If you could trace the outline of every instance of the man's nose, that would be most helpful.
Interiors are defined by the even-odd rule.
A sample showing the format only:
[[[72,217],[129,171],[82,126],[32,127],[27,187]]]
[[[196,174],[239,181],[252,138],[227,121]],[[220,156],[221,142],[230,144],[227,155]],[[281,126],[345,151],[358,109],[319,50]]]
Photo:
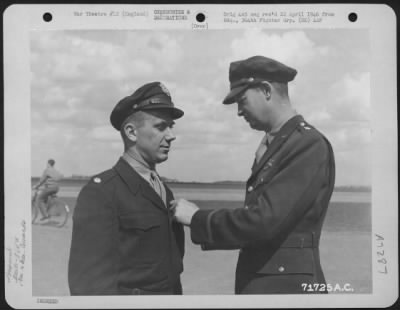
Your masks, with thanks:
[[[166,140],[168,141],[172,141],[176,139],[176,137],[173,132],[171,128],[167,128],[166,133]]]

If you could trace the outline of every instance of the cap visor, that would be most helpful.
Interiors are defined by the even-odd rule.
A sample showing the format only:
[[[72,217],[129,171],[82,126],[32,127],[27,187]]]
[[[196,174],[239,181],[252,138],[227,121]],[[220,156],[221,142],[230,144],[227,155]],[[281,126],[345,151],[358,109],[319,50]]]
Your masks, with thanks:
[[[237,101],[237,97],[249,87],[249,85],[243,85],[232,89],[228,95],[227,95],[223,101],[223,104],[231,104]]]
[[[146,108],[141,109],[142,111],[153,110],[163,110],[168,111],[171,115],[173,119],[177,119],[182,117],[184,114],[185,113],[181,110],[177,108],[169,106],[163,105],[159,105],[153,104],[153,105],[145,107]]]

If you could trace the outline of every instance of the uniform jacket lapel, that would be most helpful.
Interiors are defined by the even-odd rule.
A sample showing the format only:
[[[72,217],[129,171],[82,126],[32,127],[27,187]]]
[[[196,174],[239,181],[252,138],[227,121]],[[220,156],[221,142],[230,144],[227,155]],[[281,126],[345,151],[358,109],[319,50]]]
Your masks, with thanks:
[[[305,121],[301,115],[296,115],[287,121],[285,125],[283,126],[275,137],[270,145],[258,163],[254,162],[252,168],[252,174],[249,179],[250,179],[260,171],[260,170],[272,156],[284,143],[296,128],[300,122]]]
[[[142,178],[127,162],[121,157],[114,167],[116,171],[120,176],[134,195],[136,195],[140,189],[142,195],[153,202],[154,205],[163,210],[166,211],[166,208],[161,198],[154,190],[147,181]]]
[[[173,193],[172,192],[168,186],[164,183],[164,185],[166,192],[166,203],[168,210],[170,207],[170,201],[174,199]]]

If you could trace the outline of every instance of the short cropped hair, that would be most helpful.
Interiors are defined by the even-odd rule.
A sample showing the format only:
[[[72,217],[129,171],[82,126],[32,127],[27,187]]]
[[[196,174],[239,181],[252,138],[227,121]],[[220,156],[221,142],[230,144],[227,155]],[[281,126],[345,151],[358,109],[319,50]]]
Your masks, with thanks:
[[[124,121],[121,126],[120,131],[121,136],[125,144],[127,140],[127,138],[124,130],[124,126],[129,122],[132,122],[135,126],[137,128],[143,126],[144,122],[147,118],[147,113],[146,113],[142,111],[137,111],[131,115],[125,120]]]
[[[288,83],[272,82],[270,82],[274,88],[277,93],[282,97],[287,97],[288,95]],[[255,87],[261,90],[269,91],[269,86],[268,88],[267,84],[260,84]]]
[[[53,159],[49,159],[48,161],[48,165],[49,164],[52,166],[54,166],[55,162],[55,160]]]

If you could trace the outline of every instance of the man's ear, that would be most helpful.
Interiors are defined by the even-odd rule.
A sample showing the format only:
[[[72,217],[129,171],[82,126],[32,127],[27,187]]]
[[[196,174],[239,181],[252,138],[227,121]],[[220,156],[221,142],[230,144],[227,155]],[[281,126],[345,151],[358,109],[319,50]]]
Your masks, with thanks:
[[[261,82],[261,83],[263,87],[262,89],[265,95],[268,100],[271,98],[271,94],[272,86],[268,81],[265,81]]]
[[[135,142],[136,142],[137,138],[137,132],[135,127],[131,122],[130,124],[129,122],[124,125],[122,130],[123,130],[125,135],[130,141]]]

